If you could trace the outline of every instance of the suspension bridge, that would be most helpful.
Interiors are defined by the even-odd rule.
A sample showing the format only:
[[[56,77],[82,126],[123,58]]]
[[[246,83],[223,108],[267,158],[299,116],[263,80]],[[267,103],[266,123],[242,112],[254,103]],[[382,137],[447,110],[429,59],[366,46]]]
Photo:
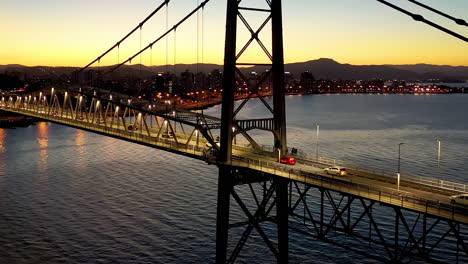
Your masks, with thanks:
[[[0,110],[16,113],[144,145],[207,162],[219,170],[216,242],[216,263],[232,263],[236,261],[246,242],[255,230],[279,263],[288,263],[290,232],[295,232],[339,246],[379,261],[396,263],[417,260],[439,263],[468,263],[468,207],[451,203],[450,196],[468,192],[468,185],[419,177],[408,177],[401,181],[391,173],[380,173],[337,162],[350,168],[348,176],[329,175],[322,169],[336,164],[333,160],[300,152],[296,153],[287,145],[284,92],[284,71],[281,0],[265,0],[265,8],[249,7],[247,1],[227,0],[225,53],[221,118],[179,108],[150,99],[131,97],[99,87],[98,81],[45,88],[21,94],[3,94],[0,103]],[[250,87],[252,93],[235,108],[235,92],[238,78],[247,80],[240,70],[240,66],[263,66],[269,69],[262,79]],[[126,60],[110,68],[111,72],[131,61],[176,30],[205,7],[211,1],[207,0],[198,4],[196,8],[153,41]],[[251,98],[258,98],[272,116],[264,118],[238,119],[238,114]],[[78,72],[84,72],[114,49],[118,48],[129,36],[141,29],[150,18],[168,6],[170,1],[166,0],[122,39]],[[238,62],[251,43],[258,43],[271,63]],[[265,131],[272,134],[272,146],[261,146],[249,133],[253,130]],[[258,29],[251,28],[245,12],[268,14]],[[272,83],[273,106],[260,95],[259,88],[269,78]],[[239,20],[250,34],[250,39],[239,50],[237,38]],[[229,216],[233,200],[245,215],[245,221],[232,223]],[[228,245],[229,229],[245,228],[235,245]],[[298,163],[294,166],[279,163],[279,157],[292,152]],[[271,30],[271,48],[260,40],[260,34],[268,25]],[[239,188],[248,188],[254,199],[241,198],[238,193]],[[393,217],[393,223],[389,223],[374,215],[377,210]],[[348,241],[358,241],[372,248],[371,252],[354,246]],[[276,234],[267,233],[263,227],[266,222],[276,226]],[[393,226],[391,233],[381,231],[389,224]],[[243,137],[243,143],[235,143],[235,137]],[[415,21],[427,21],[413,14]],[[100,72],[100,78],[107,73]],[[340,236],[349,238],[344,241]]]

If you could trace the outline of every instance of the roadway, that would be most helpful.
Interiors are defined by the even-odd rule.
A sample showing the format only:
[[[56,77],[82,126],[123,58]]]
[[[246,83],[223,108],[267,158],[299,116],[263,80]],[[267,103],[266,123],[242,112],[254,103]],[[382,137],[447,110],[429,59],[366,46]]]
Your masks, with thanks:
[[[265,172],[293,180],[331,189],[339,192],[343,192],[394,205],[421,212],[426,212],[434,215],[468,223],[468,210],[464,207],[454,206],[450,204],[449,196],[457,192],[438,188],[430,187],[408,181],[401,181],[400,190],[396,188],[395,179],[363,171],[351,170],[347,176],[336,176],[326,174],[323,169],[330,166],[310,159],[299,158],[297,165],[286,165],[277,163],[277,157],[274,153],[262,151],[256,152],[251,149],[239,146],[233,146],[233,160],[227,164],[230,164]],[[178,131],[174,137],[162,138],[160,128],[147,127],[148,129],[141,127],[136,131],[128,131],[127,124],[111,122],[110,117],[106,117],[106,123],[97,124],[83,120],[77,120],[69,113],[61,113],[62,117],[45,112],[39,113],[35,110],[9,108],[5,110],[40,118],[54,122],[138,143],[185,155],[212,163],[216,163],[215,158],[205,145],[207,140],[200,136],[197,140],[195,136],[190,137],[187,133]]]

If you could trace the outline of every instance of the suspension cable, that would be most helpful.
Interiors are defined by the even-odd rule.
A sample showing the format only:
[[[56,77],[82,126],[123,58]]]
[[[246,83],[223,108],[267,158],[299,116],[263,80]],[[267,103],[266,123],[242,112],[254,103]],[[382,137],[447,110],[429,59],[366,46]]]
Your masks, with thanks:
[[[118,65],[117,65],[105,73],[106,74],[115,70],[120,67],[126,63],[131,61],[133,59],[140,54],[145,51],[156,43],[158,42],[165,37],[171,32],[174,31],[183,23],[189,18],[195,14],[198,10],[206,5],[210,0],[204,0],[200,5],[187,15],[183,18],[170,29],[168,30],[159,37],[154,41],[149,44],[138,52],[129,58]]]
[[[384,0],[375,0],[390,7],[407,15],[411,17],[416,21],[419,21],[429,25],[442,31],[446,33],[462,40],[466,42],[468,42],[468,38],[465,37],[459,34],[445,28],[428,20],[427,20],[422,16],[418,14],[414,14],[406,10],[388,2]]]
[[[140,28],[163,7],[168,4],[171,0],[164,0],[164,2],[159,6],[149,15],[124,37],[114,45],[94,60],[79,70],[79,72],[83,71],[84,70],[99,60],[106,55],[115,48],[120,46],[120,44],[124,41],[136,31]]]
[[[408,1],[420,6],[427,9],[431,11],[447,18],[454,21],[456,24],[464,26],[468,26],[468,24],[465,20],[457,18],[454,17],[444,13],[431,7],[417,1],[413,0],[408,0]]]

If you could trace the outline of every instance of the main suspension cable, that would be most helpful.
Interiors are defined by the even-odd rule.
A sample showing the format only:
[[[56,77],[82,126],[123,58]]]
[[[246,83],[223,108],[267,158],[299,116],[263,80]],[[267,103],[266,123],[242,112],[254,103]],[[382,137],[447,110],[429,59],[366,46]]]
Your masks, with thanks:
[[[164,2],[159,6],[149,15],[124,37],[114,45],[94,60],[79,70],[80,72],[84,70],[96,62],[106,55],[115,48],[120,46],[120,44],[124,41],[136,31],[142,27],[147,21],[157,13],[158,13],[160,9],[161,9],[171,1],[169,0],[164,0]]]
[[[456,24],[464,26],[468,26],[468,24],[465,20],[457,18],[454,17],[444,13],[431,7],[417,1],[413,0],[408,0],[408,1],[420,6],[427,9],[431,11],[447,18],[454,21]]]
[[[406,10],[388,2],[384,0],[375,0],[405,14],[411,17],[416,21],[419,21],[429,25],[438,29],[446,33],[462,40],[466,42],[468,42],[468,38],[465,37],[461,35],[443,27],[428,20],[427,20],[422,16],[418,14],[414,14]]]
[[[130,62],[137,56],[139,55],[151,47],[165,37],[171,32],[174,31],[183,23],[189,18],[194,15],[197,11],[206,5],[210,0],[205,0],[196,8],[182,19],[170,29],[168,30],[159,37],[154,41],[149,44],[144,48],[142,49],[126,60],[117,65],[105,73],[106,74],[115,70],[124,65],[125,63]]]

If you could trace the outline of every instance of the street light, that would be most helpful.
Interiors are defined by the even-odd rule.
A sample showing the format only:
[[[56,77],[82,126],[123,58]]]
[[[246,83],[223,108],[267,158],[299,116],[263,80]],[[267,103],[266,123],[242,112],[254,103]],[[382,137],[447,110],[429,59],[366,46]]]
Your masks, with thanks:
[[[438,164],[437,162],[438,168],[438,184],[440,184],[440,168],[441,152],[441,140],[437,139],[436,140],[438,143]]]
[[[317,134],[316,139],[316,158],[318,162],[318,157],[319,157],[318,153],[319,145],[319,124],[316,124],[316,130]]]
[[[233,135],[232,138],[233,136],[234,145],[238,144],[236,142],[236,133],[235,135],[236,128],[234,127],[232,127],[232,131]]]
[[[401,145],[405,144],[403,143],[399,143],[398,146],[398,163],[397,180],[397,188],[399,191],[400,187],[400,163],[401,157],[400,155]]]

